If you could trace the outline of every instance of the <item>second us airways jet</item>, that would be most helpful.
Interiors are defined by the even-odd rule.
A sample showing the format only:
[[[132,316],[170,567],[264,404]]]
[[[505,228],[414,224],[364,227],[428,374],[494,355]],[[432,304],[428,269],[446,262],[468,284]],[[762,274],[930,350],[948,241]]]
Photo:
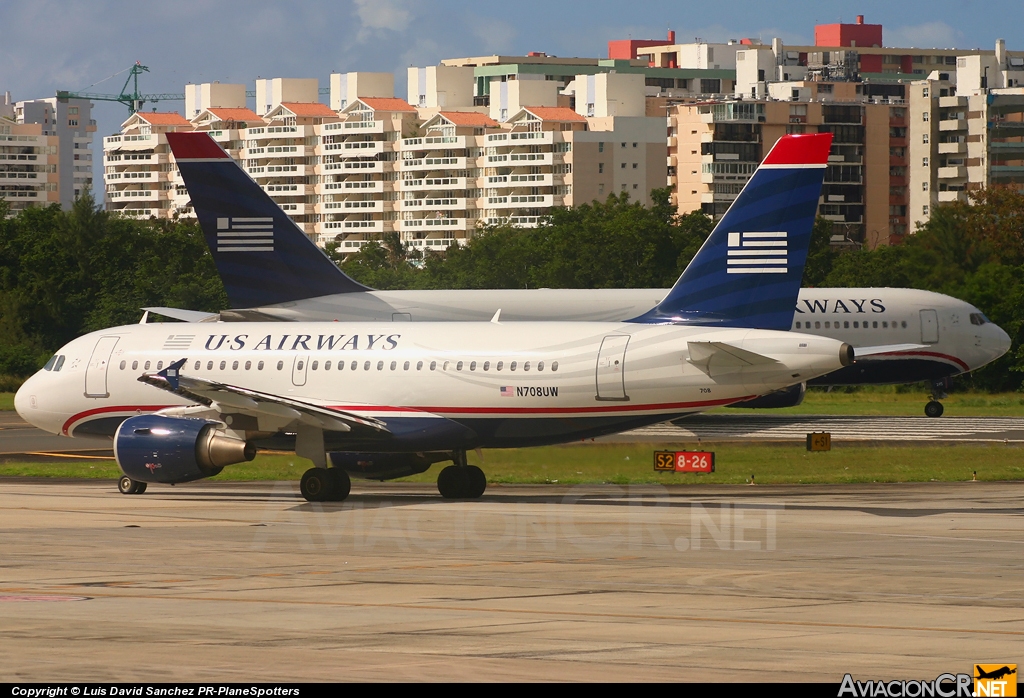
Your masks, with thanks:
[[[357,321],[487,321],[499,311],[502,320],[621,321],[640,316],[667,296],[668,289],[592,289],[379,291],[367,288],[348,277],[316,247],[273,201],[205,132],[166,134],[233,308],[219,314],[222,320]],[[919,345],[902,351],[870,357],[812,382],[821,385],[929,382],[939,398],[949,377],[981,367],[1007,352],[1010,338],[972,305],[945,295],[912,289],[874,288],[801,288],[790,329],[838,339],[859,347],[899,343]],[[773,253],[773,240],[735,237],[727,241],[729,259],[739,268],[745,259],[783,259]],[[781,407],[800,403],[805,384],[750,402],[743,406]],[[940,416],[943,406],[934,398],[925,408],[928,416]],[[196,314],[168,309],[156,309],[180,319],[192,319]]]
[[[139,493],[149,483],[180,483],[212,476],[228,465],[252,459],[257,448],[291,449],[316,464],[302,477],[302,493],[309,500],[338,500],[348,495],[351,475],[382,480],[422,472],[438,461],[454,462],[439,473],[438,488],[444,498],[479,497],[487,484],[483,473],[465,457],[475,449],[561,443],[626,430],[742,400],[808,380],[854,363],[853,348],[839,340],[790,331],[831,137],[830,133],[782,138],[663,301],[627,322],[479,323],[268,322],[143,324],[106,329],[73,340],[19,390],[14,401],[20,416],[38,427],[68,436],[103,435],[112,436],[124,493]],[[250,216],[250,202],[243,199],[216,224],[230,233],[222,244],[238,250],[271,246],[280,222],[273,214]],[[194,152],[190,167],[226,158],[220,150]],[[862,350],[866,354],[905,349],[899,345]],[[738,249],[758,254],[732,255]]]

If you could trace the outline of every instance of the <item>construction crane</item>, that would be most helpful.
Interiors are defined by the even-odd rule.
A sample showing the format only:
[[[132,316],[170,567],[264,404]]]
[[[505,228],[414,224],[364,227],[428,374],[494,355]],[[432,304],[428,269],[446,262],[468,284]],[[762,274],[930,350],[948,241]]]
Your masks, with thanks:
[[[184,100],[185,96],[183,93],[167,93],[143,94],[139,92],[138,79],[142,73],[149,72],[149,68],[137,61],[129,70],[129,75],[119,94],[105,94],[85,92],[57,91],[57,98],[61,100],[72,99],[82,99],[119,102],[128,107],[130,115],[140,111],[146,102],[156,102],[162,100],[176,101]],[[132,85],[132,91],[128,92],[129,83]]]
[[[84,92],[58,91],[56,96],[60,100],[75,99],[85,99],[99,101],[110,101],[122,103],[129,108],[129,116],[140,111],[146,102],[171,101],[183,101],[186,96],[182,93],[165,93],[143,94],[139,92],[138,77],[145,72],[149,72],[149,68],[137,61],[129,70],[129,74],[119,95]],[[322,95],[329,94],[329,88],[319,88],[318,93]],[[255,91],[246,91],[246,97],[256,97]],[[133,91],[127,92],[130,83]]]

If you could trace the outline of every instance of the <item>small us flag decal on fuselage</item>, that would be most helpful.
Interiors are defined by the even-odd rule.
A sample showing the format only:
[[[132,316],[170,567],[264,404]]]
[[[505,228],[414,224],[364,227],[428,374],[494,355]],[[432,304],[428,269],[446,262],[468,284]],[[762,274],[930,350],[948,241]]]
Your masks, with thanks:
[[[787,273],[787,232],[729,232],[728,237],[727,273],[763,274],[761,273],[782,274]]]
[[[500,393],[502,397],[511,397],[515,396],[515,388],[510,386],[500,386]]]
[[[238,217],[234,218],[217,218],[217,252],[274,252],[274,242],[273,218]]]

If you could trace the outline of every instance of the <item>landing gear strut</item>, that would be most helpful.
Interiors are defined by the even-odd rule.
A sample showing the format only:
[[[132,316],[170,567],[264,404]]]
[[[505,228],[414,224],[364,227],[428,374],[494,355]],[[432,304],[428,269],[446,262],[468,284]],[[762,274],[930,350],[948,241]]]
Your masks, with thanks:
[[[125,475],[120,478],[118,482],[118,488],[121,493],[126,495],[141,494],[145,492],[147,488],[147,483],[138,481],[136,481]]]
[[[476,499],[482,496],[486,488],[486,476],[479,467],[466,464],[466,455],[464,451],[460,451],[453,454],[454,465],[446,467],[440,472],[437,482],[438,491],[444,499]]]
[[[949,379],[938,379],[931,381],[932,399],[925,405],[925,412],[926,416],[936,418],[941,417],[945,409],[939,400],[948,397],[947,390],[949,386]]]
[[[351,481],[346,471],[337,467],[323,468],[314,467],[308,470],[303,474],[300,484],[300,492],[305,499],[311,502],[342,501],[349,495],[351,487]]]

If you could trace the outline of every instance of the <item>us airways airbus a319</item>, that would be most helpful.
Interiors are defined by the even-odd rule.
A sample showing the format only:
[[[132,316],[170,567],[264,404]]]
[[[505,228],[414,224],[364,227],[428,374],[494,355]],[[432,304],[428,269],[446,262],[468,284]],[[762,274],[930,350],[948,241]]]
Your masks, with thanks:
[[[56,434],[112,436],[124,493],[139,493],[150,483],[179,483],[216,475],[225,466],[252,459],[257,448],[291,449],[315,464],[302,478],[301,493],[309,500],[339,500],[348,495],[351,475],[384,480],[423,471],[435,462],[452,461],[438,476],[438,489],[444,498],[479,497],[487,484],[483,472],[465,457],[473,449],[551,444],[608,434],[747,399],[832,372],[855,361],[853,348],[839,340],[789,331],[832,135],[786,136],[776,144],[737,200],[662,302],[626,322],[486,323],[202,323],[138,324],[95,332],[70,342],[17,392],[15,406],[26,421]],[[876,347],[861,354],[906,349],[905,345]],[[746,254],[735,255],[738,237]]]
[[[668,289],[546,289],[378,291],[359,284],[345,274],[315,246],[268,195],[204,132],[166,134],[228,296],[231,309],[216,315],[163,308],[154,310],[181,319],[308,321],[486,321],[499,310],[504,321],[625,321],[643,314],[667,297]],[[924,408],[929,417],[942,415],[941,397],[949,377],[978,368],[1005,354],[1010,345],[1009,337],[977,308],[955,298],[927,291],[891,288],[803,288],[799,293],[790,329],[835,338],[857,347],[904,343],[919,347],[862,359],[855,364],[814,380],[811,384],[834,385],[929,382],[935,398]],[[803,399],[804,382],[785,390],[735,406],[780,407],[797,404]],[[736,264],[746,256],[763,259],[773,257],[771,247],[753,247],[757,240],[733,237],[728,254]]]

